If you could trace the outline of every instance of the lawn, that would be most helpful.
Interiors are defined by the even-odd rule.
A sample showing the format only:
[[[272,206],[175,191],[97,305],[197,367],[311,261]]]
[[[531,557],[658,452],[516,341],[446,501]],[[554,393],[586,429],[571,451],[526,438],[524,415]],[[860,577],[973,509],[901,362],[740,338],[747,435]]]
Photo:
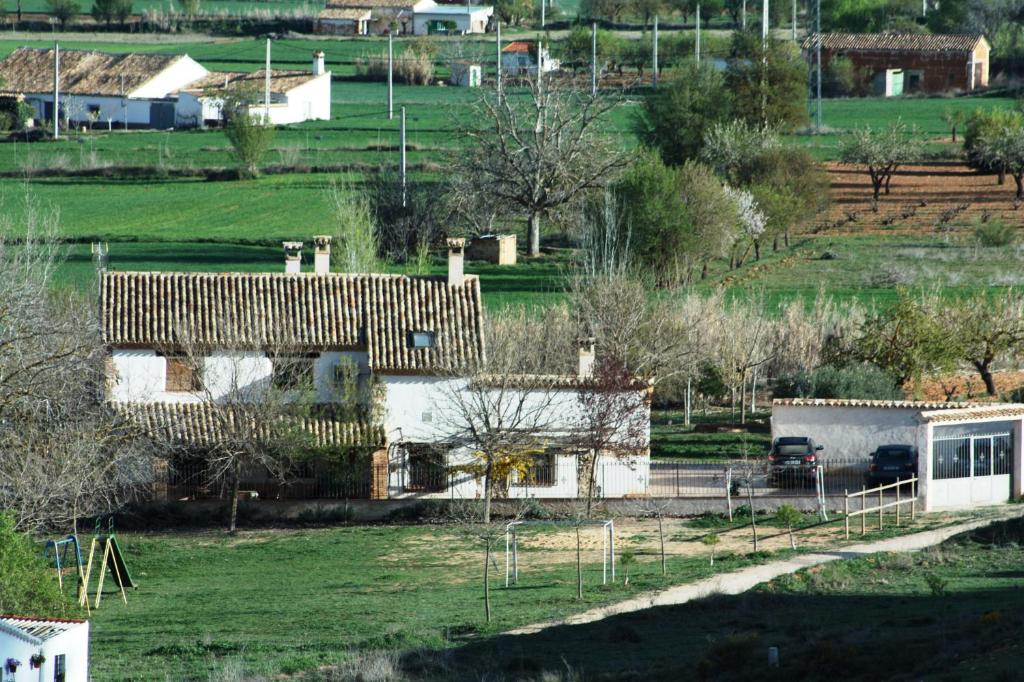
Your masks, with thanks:
[[[575,564],[564,551],[559,562],[538,561],[538,548],[524,545],[522,586],[514,589],[503,589],[503,569],[494,571],[493,607],[496,619],[488,626],[484,620],[481,581],[482,549],[450,528],[378,526],[286,531],[252,531],[231,539],[216,531],[191,534],[121,535],[121,543],[139,589],[129,593],[127,607],[111,591],[92,618],[92,673],[97,680],[205,680],[210,672],[242,659],[248,671],[262,673],[303,671],[339,661],[356,651],[450,646],[456,641],[570,613],[629,595],[621,585],[601,587],[600,549],[585,551],[585,601],[575,599]],[[694,579],[710,573],[703,556],[670,558],[672,581]],[[668,584],[648,561],[631,576],[632,589],[654,589]],[[733,555],[721,559],[721,570],[739,567],[755,560]],[[588,544],[599,543],[597,529],[584,530]],[[500,555],[494,568],[505,565]]]
[[[618,680],[652,679],[779,680],[823,680],[934,679],[954,681],[1020,679],[1017,662],[1022,651],[1019,635],[1024,625],[1024,575],[1022,571],[1024,530],[1019,520],[998,525],[994,531],[958,538],[916,554],[885,554],[838,562],[786,576],[740,596],[717,596],[684,605],[654,608],[585,625],[553,628],[531,636],[493,638],[470,644],[457,651],[452,665],[460,674],[448,673],[448,679],[477,679],[467,672],[482,669],[545,671],[575,669],[587,679]],[[781,667],[776,671],[765,667],[768,646],[779,647]]]
[[[652,520],[616,519],[618,553],[628,549],[637,557],[625,587],[620,565],[617,582],[602,587],[602,539],[598,528],[583,528],[584,600],[576,600],[575,541],[573,529],[546,524],[521,528],[520,585],[504,589],[504,557],[499,549],[491,570],[494,622],[484,620],[481,578],[483,555],[481,542],[449,525],[387,525],[279,530],[246,530],[232,538],[217,530],[170,533],[120,533],[120,542],[138,589],[130,592],[125,606],[109,584],[101,608],[92,613],[92,663],[96,680],[206,680],[209,673],[240,664],[252,675],[309,671],[366,651],[456,647],[528,623],[557,618],[598,605],[792,554],[785,530],[766,517],[761,518],[761,552],[753,553],[741,510],[732,526],[715,515],[703,519],[665,521],[669,577],[661,577],[657,523]],[[800,552],[841,543],[841,524],[822,526],[806,516],[812,527],[799,531]],[[935,528],[956,521],[957,516],[920,516],[913,529]],[[713,570],[702,538],[712,530],[722,538]],[[159,525],[163,509],[150,509],[138,521]],[[912,529],[905,526],[869,533],[868,538],[885,537]],[[243,525],[251,522],[259,504],[243,506]],[[314,508],[305,516],[312,523],[328,517]]]

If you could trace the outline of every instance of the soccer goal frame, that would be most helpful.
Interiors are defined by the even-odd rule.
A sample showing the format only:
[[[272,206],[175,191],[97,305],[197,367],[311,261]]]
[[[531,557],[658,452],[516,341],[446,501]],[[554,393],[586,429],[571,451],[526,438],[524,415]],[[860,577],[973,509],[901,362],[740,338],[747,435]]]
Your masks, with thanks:
[[[578,522],[538,521],[514,521],[507,523],[505,531],[505,587],[518,584],[518,537],[517,528],[526,525],[597,526],[602,527],[602,561],[603,565],[602,584],[607,586],[610,574],[611,581],[615,582],[615,538],[614,521],[610,519],[597,519]]]

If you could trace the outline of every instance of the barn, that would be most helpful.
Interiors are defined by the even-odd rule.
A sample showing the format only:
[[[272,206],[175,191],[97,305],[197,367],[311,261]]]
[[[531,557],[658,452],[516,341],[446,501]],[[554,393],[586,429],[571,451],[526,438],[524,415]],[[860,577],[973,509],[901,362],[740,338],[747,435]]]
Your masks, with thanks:
[[[79,125],[113,125],[141,128],[170,128],[180,125],[177,99],[172,93],[207,75],[208,70],[186,55],[120,53],[108,53],[91,50],[61,49],[59,53],[58,99],[63,122]],[[26,102],[34,108],[36,121],[53,121],[55,50],[21,47],[0,61],[0,79],[6,92],[24,97]]]
[[[1024,430],[1024,404],[971,403],[821,399],[778,399],[774,401],[771,422],[772,437],[806,436],[823,446],[822,459],[863,459],[866,469],[870,454],[882,445],[909,445],[917,448],[919,489],[926,510],[963,508],[980,505],[1004,503],[1024,493],[1024,450],[1021,443]]]
[[[5,682],[32,682],[42,680],[59,680],[63,682],[89,682],[89,623],[84,620],[28,617],[9,615],[0,615],[0,678]]]
[[[913,93],[932,94],[950,92],[969,92],[989,87],[990,45],[981,34],[914,34],[892,33],[870,34],[823,33],[809,35],[802,44],[805,56],[812,64],[820,40],[822,67],[826,69],[835,57],[848,58],[864,80],[870,83],[870,91],[876,96],[894,96]]]

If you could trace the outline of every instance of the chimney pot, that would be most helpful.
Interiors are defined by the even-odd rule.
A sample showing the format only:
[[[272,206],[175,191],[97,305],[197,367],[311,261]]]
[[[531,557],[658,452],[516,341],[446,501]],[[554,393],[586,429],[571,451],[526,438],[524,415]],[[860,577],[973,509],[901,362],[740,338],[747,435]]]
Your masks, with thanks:
[[[578,379],[583,380],[588,380],[593,378],[596,359],[595,346],[595,337],[582,337],[578,339]]]
[[[330,272],[331,242],[333,238],[329,235],[316,235],[312,237],[314,244],[314,270],[315,274],[326,274]]]
[[[318,76],[325,73],[325,53],[321,50],[315,50],[313,53],[313,61],[312,74]]]
[[[299,241],[286,241],[282,243],[285,253],[285,273],[301,273],[301,253],[303,246],[303,242]]]
[[[464,271],[464,251],[466,239],[462,238],[454,238],[450,237],[445,240],[448,248],[448,285],[454,287],[459,287],[463,285],[465,280]]]

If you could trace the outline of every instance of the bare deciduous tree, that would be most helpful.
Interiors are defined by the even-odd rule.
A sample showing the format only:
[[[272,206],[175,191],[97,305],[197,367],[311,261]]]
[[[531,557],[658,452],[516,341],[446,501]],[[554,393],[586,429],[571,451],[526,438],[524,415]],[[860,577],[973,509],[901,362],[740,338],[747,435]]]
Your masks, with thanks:
[[[93,305],[54,287],[53,277],[64,256],[57,234],[57,214],[43,210],[28,197],[22,208],[7,200],[4,215],[24,215],[19,223],[0,217],[0,260],[4,270],[0,282],[0,508],[12,511],[19,528],[30,530],[61,527],[74,531],[80,517],[116,510],[148,481],[148,458],[138,449],[134,431],[102,402],[105,356]]]
[[[546,215],[573,203],[589,190],[607,185],[626,161],[626,153],[601,132],[601,126],[619,102],[605,94],[591,95],[588,88],[578,88],[567,82],[538,78],[528,82],[524,92],[498,98],[496,93],[485,90],[467,120],[475,121],[475,126],[465,131],[469,141],[455,160],[460,191],[477,195],[477,200],[463,200],[466,206],[499,206],[526,215],[528,224],[528,256],[539,256],[541,219]]]
[[[450,367],[446,372],[450,378],[439,420],[443,434],[452,445],[468,449],[470,457],[466,462],[457,464],[454,469],[483,479],[484,489],[483,523],[490,523],[495,487],[506,487],[514,473],[524,474],[553,432],[560,417],[557,407],[559,389],[565,381],[565,375],[556,372],[566,362],[574,335],[563,333],[569,320],[559,319],[557,311],[542,318],[533,318],[521,312],[487,321],[487,353],[469,366]]]

